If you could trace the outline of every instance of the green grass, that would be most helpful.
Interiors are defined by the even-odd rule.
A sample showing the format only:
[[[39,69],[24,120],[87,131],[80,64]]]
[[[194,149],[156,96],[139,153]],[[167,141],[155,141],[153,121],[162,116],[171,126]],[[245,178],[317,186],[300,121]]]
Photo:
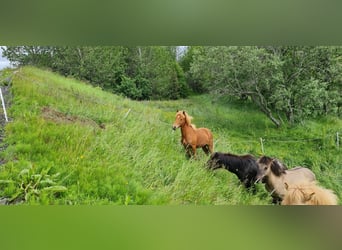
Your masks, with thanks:
[[[180,144],[180,131],[173,132],[171,128],[177,109],[184,109],[194,117],[193,122],[199,127],[209,127],[214,135],[215,151],[230,152],[237,154],[249,153],[259,156],[264,154],[278,158],[290,167],[299,165],[310,167],[315,173],[322,186],[333,189],[342,199],[341,150],[335,145],[336,131],[342,133],[342,121],[334,116],[311,121],[295,126],[276,129],[270,121],[251,104],[221,99],[214,100],[209,96],[194,96],[188,99],[173,101],[150,101],[138,102],[108,93],[84,83],[49,72],[30,67],[23,67],[13,76],[12,87],[13,101],[8,113],[13,120],[5,128],[7,148],[0,156],[5,162],[0,168],[0,197],[8,197],[14,200],[22,200],[30,204],[270,204],[270,197],[261,183],[257,185],[258,194],[254,195],[247,192],[239,182],[236,176],[224,170],[210,172],[203,167],[208,159],[201,150],[196,160],[187,160],[183,148]],[[260,138],[263,138],[264,153],[261,147]]]

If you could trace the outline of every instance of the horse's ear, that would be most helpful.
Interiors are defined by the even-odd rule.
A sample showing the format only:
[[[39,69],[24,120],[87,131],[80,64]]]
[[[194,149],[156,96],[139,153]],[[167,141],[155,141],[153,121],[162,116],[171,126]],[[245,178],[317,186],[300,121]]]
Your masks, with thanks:
[[[308,193],[304,194],[304,197],[305,201],[310,201],[315,194],[315,192],[311,192],[313,193]]]
[[[186,115],[186,113],[187,112],[183,111],[183,114]]]
[[[178,113],[179,112],[178,108],[176,112]]]
[[[264,155],[265,156],[261,156],[258,160],[258,162],[262,164],[269,165],[272,161],[273,159],[269,157]]]
[[[287,182],[285,182],[284,185],[286,190],[290,189],[289,188],[289,186]]]

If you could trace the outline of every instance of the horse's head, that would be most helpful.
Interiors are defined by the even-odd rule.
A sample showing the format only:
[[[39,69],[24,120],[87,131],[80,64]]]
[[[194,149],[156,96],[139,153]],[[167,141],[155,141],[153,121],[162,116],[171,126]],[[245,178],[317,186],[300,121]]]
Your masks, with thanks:
[[[207,160],[206,166],[208,169],[213,170],[220,168],[222,168],[222,164],[220,164],[220,158],[219,160],[220,153],[216,152],[214,153],[213,153],[208,161]]]
[[[184,111],[178,111],[177,109],[176,117],[172,127],[173,130],[177,130],[176,129],[183,126],[187,121],[187,113]]]
[[[270,171],[270,165],[273,159],[269,157],[265,156],[261,156],[257,161],[258,167],[258,171],[259,169],[257,176],[256,175],[257,182],[262,181],[264,183],[265,181],[266,175],[267,177]]]
[[[277,159],[266,156],[261,156],[257,161],[257,162],[259,169],[258,173],[256,177],[257,178],[257,182],[261,180],[264,184],[266,180],[271,174],[278,176],[279,176],[284,173],[287,168],[280,162]]]
[[[287,192],[282,202],[281,201],[281,205],[314,205],[314,201],[315,191],[312,187],[313,187],[312,184],[305,184],[289,186],[289,184],[285,182],[284,185]]]

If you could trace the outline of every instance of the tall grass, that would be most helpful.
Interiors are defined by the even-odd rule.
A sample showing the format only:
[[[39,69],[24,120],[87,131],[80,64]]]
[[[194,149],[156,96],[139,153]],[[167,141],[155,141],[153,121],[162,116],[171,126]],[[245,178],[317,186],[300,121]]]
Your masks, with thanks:
[[[197,160],[187,160],[183,148],[180,143],[180,131],[172,131],[171,127],[177,109],[184,109],[195,118],[193,122],[199,127],[209,127],[214,135],[215,150],[240,154],[251,153],[257,156],[264,154],[277,157],[290,167],[300,165],[309,167],[315,172],[320,183],[326,187],[333,189],[341,198],[341,151],[336,147],[334,136],[342,126],[341,120],[333,116],[295,126],[276,129],[252,104],[220,99],[215,100],[208,96],[195,96],[188,99],[173,101],[152,101],[138,102],[114,95],[70,78],[65,78],[53,73],[30,67],[20,69],[13,77],[12,85],[13,99],[9,114],[13,121],[6,126],[5,150],[0,156],[5,162],[0,168],[0,197],[8,197],[13,201],[23,201],[29,204],[233,204],[270,204],[270,197],[261,183],[257,185],[258,192],[255,196],[246,191],[235,176],[225,170],[209,171],[204,167],[208,157],[201,151]],[[263,138],[263,153],[260,138]],[[24,188],[34,184],[34,188]]]

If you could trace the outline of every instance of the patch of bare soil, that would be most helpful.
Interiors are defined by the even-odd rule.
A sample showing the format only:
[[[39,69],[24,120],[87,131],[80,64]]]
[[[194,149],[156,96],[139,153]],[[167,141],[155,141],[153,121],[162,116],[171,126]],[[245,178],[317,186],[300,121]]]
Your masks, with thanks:
[[[0,100],[0,148],[0,152],[5,150],[7,146],[7,145],[3,143],[5,136],[5,126],[7,122],[6,121],[3,108]],[[11,78],[8,78],[5,86],[0,85],[4,100],[5,104],[6,110],[10,107],[11,103],[12,97],[10,90],[10,88]],[[0,205],[6,205],[10,203],[9,198],[4,197],[0,197]],[[0,165],[4,164],[5,160],[1,158],[0,159]],[[11,120],[10,116],[9,118],[8,116],[9,121]]]
[[[94,120],[87,118],[65,114],[61,112],[46,106],[42,108],[42,116],[45,120],[60,124],[69,124],[78,123],[82,125],[87,125],[92,126],[96,128],[98,127],[104,130],[105,126],[104,124],[97,124]]]

